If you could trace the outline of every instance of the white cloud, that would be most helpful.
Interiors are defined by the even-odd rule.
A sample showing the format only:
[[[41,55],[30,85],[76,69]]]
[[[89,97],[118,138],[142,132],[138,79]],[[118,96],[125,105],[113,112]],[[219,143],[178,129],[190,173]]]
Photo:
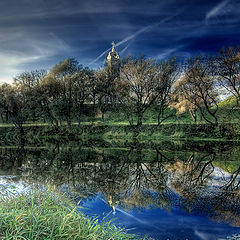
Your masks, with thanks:
[[[208,19],[213,18],[219,15],[221,15],[225,12],[225,8],[228,3],[229,5],[230,0],[223,0],[209,11],[206,14],[205,20],[210,20]]]
[[[1,43],[0,50],[0,82],[11,82],[14,76],[28,69],[24,68],[38,61],[42,61],[43,62],[49,58],[54,56],[60,53],[68,53],[72,51],[70,47],[61,39],[57,35],[53,33],[48,34],[42,38],[37,38],[37,36],[31,36],[26,32],[19,33],[7,34],[5,38],[3,37],[0,42]]]
[[[0,82],[7,82],[11,83],[13,79],[13,77],[20,73],[19,72],[23,71],[23,68],[22,70],[17,67],[21,64],[22,64],[38,60],[39,58],[39,56],[31,56],[29,57],[23,56],[20,54],[8,54],[0,53]]]

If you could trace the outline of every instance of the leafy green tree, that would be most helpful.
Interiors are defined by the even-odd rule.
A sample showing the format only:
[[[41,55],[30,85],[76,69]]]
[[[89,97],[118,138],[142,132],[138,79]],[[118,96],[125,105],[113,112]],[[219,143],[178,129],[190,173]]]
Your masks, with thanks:
[[[82,68],[76,60],[72,58],[67,58],[67,59],[53,67],[47,77],[50,78],[55,79],[55,81],[62,87],[60,87],[62,91],[60,92],[61,96],[61,100],[59,105],[58,106],[62,109],[58,109],[60,114],[65,118],[69,126],[71,125],[73,112],[73,78],[74,80],[73,75],[77,73],[80,67],[81,68]]]
[[[9,108],[9,97],[11,96],[12,92],[12,86],[10,84],[4,83],[1,85],[0,86],[0,105],[1,117],[3,122],[8,122],[9,120],[10,109]]]
[[[60,108],[59,107],[61,97],[62,89],[62,85],[58,82],[56,78],[55,78],[50,75],[48,75],[44,78],[43,78],[39,85],[35,89],[36,98],[40,109],[40,116],[42,120],[46,121],[46,120],[50,121],[52,125],[56,131],[59,131],[59,121],[56,109]]]
[[[37,95],[38,97],[36,90],[42,80],[47,74],[46,70],[41,69],[43,70],[36,70],[28,72],[21,73],[21,74],[14,78],[14,86],[21,90],[21,91],[25,96],[28,100],[27,105],[28,103],[29,113],[29,121],[31,115],[31,121],[35,122],[39,117],[37,113],[39,112],[39,106],[37,100]]]
[[[7,109],[8,120],[12,122],[15,126],[18,131],[19,131],[20,145],[24,147],[25,139],[25,134],[23,124],[27,121],[29,113],[29,109],[28,100],[25,93],[22,89],[12,85],[8,84],[5,84],[1,86],[1,99],[3,103],[4,101],[4,107],[6,111]]]

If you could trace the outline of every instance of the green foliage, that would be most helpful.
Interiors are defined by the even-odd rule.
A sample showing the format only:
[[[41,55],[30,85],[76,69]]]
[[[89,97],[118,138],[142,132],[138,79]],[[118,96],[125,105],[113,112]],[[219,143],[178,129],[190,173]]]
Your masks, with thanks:
[[[228,98],[223,101],[222,101],[218,104],[219,108],[230,109],[231,109],[237,106],[236,96],[232,96]]]
[[[31,193],[27,194],[18,195],[11,198],[3,198],[0,203],[0,237],[7,240],[22,239],[34,240],[49,239],[53,240],[56,239],[87,239],[91,240],[100,239],[104,240],[109,239],[123,240],[124,239],[135,239],[134,236],[125,233],[110,222],[106,222],[100,223],[97,218],[91,219],[82,214],[74,205],[74,203],[53,189],[46,190],[33,190]]]
[[[233,173],[237,171],[239,167],[239,161],[228,161],[226,164],[226,160],[224,163],[224,161],[220,161],[218,162],[214,162],[215,165],[226,171],[230,173]]]

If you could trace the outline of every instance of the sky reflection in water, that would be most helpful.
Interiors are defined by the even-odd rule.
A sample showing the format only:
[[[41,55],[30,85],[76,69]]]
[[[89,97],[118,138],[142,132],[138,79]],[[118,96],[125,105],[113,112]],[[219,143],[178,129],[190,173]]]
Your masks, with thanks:
[[[115,218],[114,223],[127,229],[129,233],[133,233],[144,236],[150,236],[156,239],[166,239],[173,240],[178,239],[201,240],[227,239],[227,236],[240,232],[240,227],[233,227],[229,224],[223,222],[219,223],[215,220],[210,220],[207,213],[202,213],[201,210],[196,208],[191,214],[183,210],[181,205],[173,205],[170,211],[163,209],[152,207],[148,209],[144,208],[138,209],[126,210],[120,207],[115,208],[117,213],[113,214],[113,210],[106,201],[102,195],[99,192],[93,199],[85,201],[80,204],[84,208],[80,210],[90,216],[99,216],[103,219],[108,213],[109,215],[107,219]]]

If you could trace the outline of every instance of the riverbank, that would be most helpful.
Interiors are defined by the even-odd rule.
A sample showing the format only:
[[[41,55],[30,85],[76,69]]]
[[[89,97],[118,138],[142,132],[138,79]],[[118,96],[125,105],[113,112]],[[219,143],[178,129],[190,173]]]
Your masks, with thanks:
[[[26,124],[23,128],[24,136],[20,135],[18,129],[10,125],[1,125],[0,132],[1,143],[4,144],[8,143],[17,144],[24,138],[24,143],[31,145],[36,145],[45,142],[50,142],[74,140],[86,140],[96,138],[106,141],[119,140],[124,140],[133,141],[137,140],[141,142],[164,140],[179,140],[202,141],[231,141],[240,142],[240,127],[239,123],[222,123],[215,127],[209,124],[205,124],[169,123],[158,126],[154,124],[147,124],[143,125],[141,131],[137,137],[134,135],[134,131],[129,125],[123,124],[109,124],[102,122],[95,122],[91,124],[73,125],[69,127],[66,125],[61,125],[57,130],[50,125],[30,124],[32,125]]]
[[[136,239],[134,235],[127,234],[123,230],[118,228],[110,222],[103,222],[99,223],[97,219],[90,219],[80,212],[75,206],[73,202],[54,189],[48,189],[46,190],[33,190],[31,193],[18,195],[10,198],[4,198],[0,202],[0,238],[4,240],[17,239],[40,240],[45,239],[49,239],[53,240],[58,239],[87,239],[91,240],[100,239],[104,240],[109,239],[119,240]]]

